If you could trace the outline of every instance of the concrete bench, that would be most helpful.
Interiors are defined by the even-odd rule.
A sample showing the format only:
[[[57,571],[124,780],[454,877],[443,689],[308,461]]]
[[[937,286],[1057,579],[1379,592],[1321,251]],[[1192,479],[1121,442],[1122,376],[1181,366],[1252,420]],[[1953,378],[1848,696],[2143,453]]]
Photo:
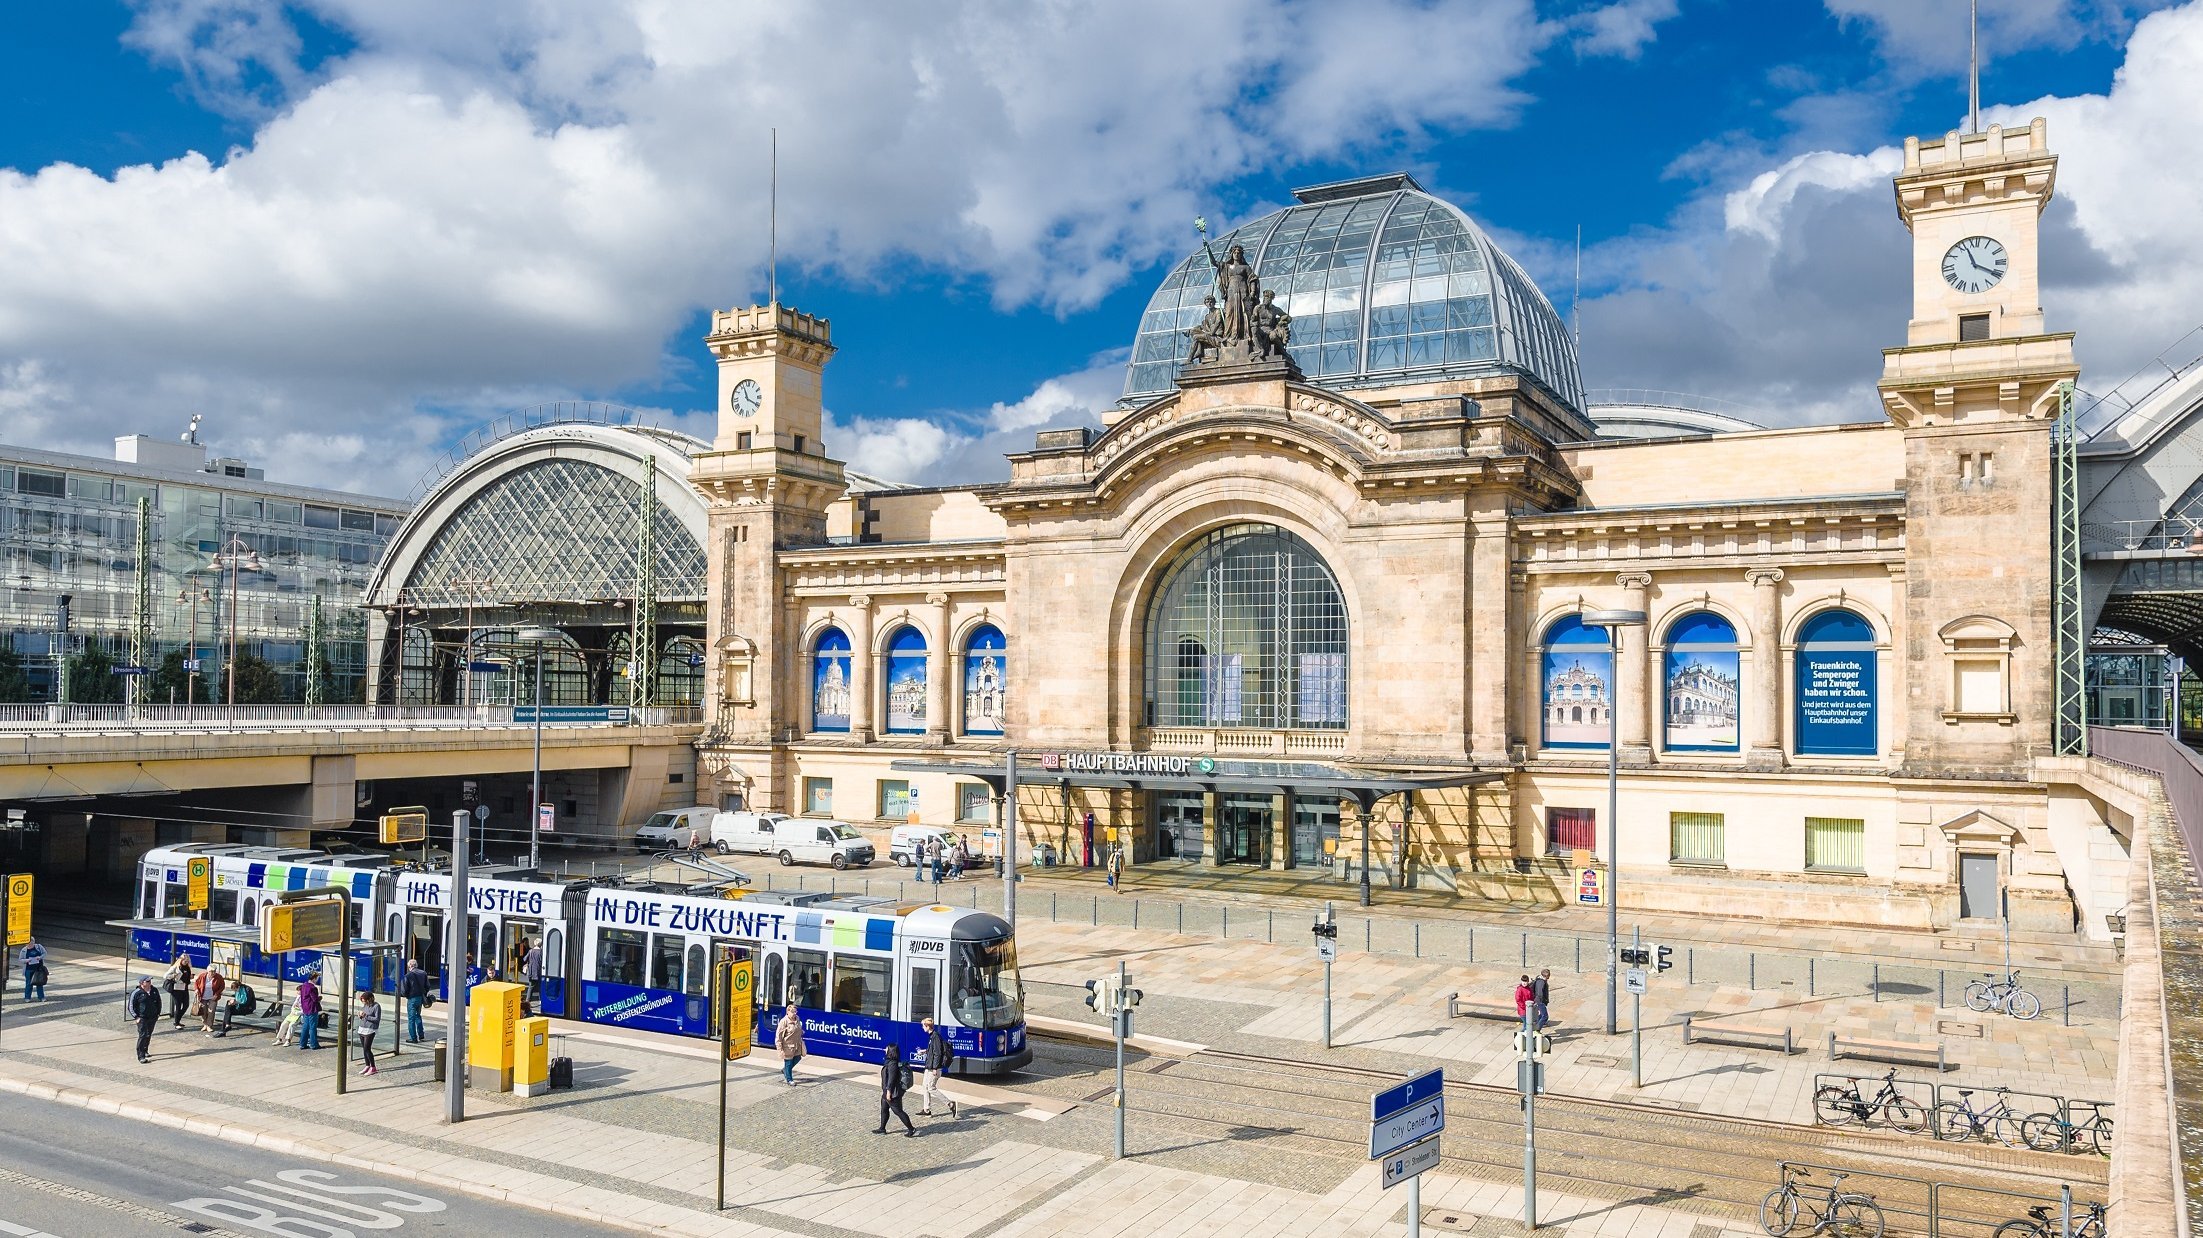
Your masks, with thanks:
[[[1450,992],[1447,996],[1447,1012],[1449,1018],[1469,1017],[1499,1020],[1519,1025],[1524,1022],[1523,1016],[1517,1013],[1512,1001],[1462,1000],[1457,992]]]
[[[1686,1045],[1704,1041],[1759,1048],[1778,1049],[1787,1056],[1795,1052],[1793,1029],[1787,1025],[1750,1024],[1727,1020],[1710,1022],[1701,1020],[1695,1016],[1685,1016],[1683,1028],[1683,1038]]]
[[[1939,1073],[1951,1070],[1942,1041],[1921,1042],[1842,1037],[1831,1031],[1826,1038],[1828,1055],[1831,1060],[1847,1057],[1903,1064],[1933,1064]]]

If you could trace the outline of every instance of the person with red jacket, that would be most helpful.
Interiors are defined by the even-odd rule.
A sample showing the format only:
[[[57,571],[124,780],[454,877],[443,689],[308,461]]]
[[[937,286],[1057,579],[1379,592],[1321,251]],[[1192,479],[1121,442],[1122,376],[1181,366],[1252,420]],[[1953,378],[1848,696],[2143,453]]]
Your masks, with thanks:
[[[1527,974],[1521,976],[1514,994],[1514,999],[1517,1016],[1528,1028],[1530,1021],[1530,1012],[1533,1006],[1534,991]]]

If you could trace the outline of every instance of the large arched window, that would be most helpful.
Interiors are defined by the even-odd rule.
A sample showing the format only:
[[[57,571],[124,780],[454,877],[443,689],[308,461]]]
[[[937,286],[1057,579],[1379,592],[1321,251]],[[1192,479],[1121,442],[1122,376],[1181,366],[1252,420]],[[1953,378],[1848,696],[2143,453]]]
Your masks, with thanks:
[[[1545,632],[1543,663],[1543,746],[1551,748],[1607,748],[1612,707],[1613,657],[1605,629],[1586,627],[1576,615],[1567,615],[1553,623]]]
[[[1739,650],[1734,627],[1723,617],[1708,611],[1697,611],[1679,618],[1667,629],[1664,673],[1665,697],[1665,746],[1668,750],[1734,752],[1739,747]]]
[[[1149,725],[1313,729],[1341,729],[1348,723],[1347,611],[1335,577],[1312,547],[1288,531],[1269,525],[1239,524],[1212,531],[1184,550],[1165,572],[1148,608],[1145,637],[1147,718]]]
[[[991,624],[982,624],[971,633],[965,644],[963,732],[972,735],[1002,735],[1005,712],[1007,682],[1006,639],[1000,629]]]
[[[1799,755],[1872,756],[1878,752],[1876,668],[1877,646],[1871,624],[1849,610],[1831,609],[1810,617],[1799,631],[1795,656],[1795,750]]]
[[[927,728],[928,685],[927,646],[924,635],[915,627],[906,625],[895,630],[887,644],[885,732],[892,734],[922,734]]]
[[[829,628],[819,635],[814,645],[813,670],[812,730],[820,732],[847,732],[850,728],[851,682],[851,644],[848,636],[838,628]]]

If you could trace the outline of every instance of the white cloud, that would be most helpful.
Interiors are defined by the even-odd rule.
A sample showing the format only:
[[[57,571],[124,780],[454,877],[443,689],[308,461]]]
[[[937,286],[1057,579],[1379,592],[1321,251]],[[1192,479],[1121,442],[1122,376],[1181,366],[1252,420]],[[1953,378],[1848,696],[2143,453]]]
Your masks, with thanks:
[[[1901,78],[1965,72],[1969,55],[1968,6],[1958,0],[1825,0],[1827,10],[1841,21],[1868,29],[1882,55]],[[2003,55],[2039,48],[2065,49],[2090,41],[2114,41],[2128,33],[2138,15],[2172,4],[2173,0],[1996,0],[1979,6],[1981,54],[1986,64]]]
[[[851,469],[888,480],[914,484],[943,484],[995,480],[1008,476],[1004,454],[1031,448],[1033,431],[1085,424],[1096,427],[1121,393],[1128,349],[1098,354],[1084,369],[1046,379],[1016,402],[996,402],[976,420],[967,418],[855,418],[843,423],[830,413],[824,428],[829,449],[845,459]]]
[[[1644,387],[1708,395],[1742,403],[1752,415],[1779,423],[1876,418],[1880,349],[1903,343],[1909,310],[1911,241],[1894,214],[1889,180],[1898,152],[1887,148],[1860,153],[1824,149],[1798,155],[1694,201],[1668,226],[1587,250],[1586,281],[1609,290],[1584,304],[1586,381],[1593,387]],[[2191,122],[2203,105],[2203,2],[2146,17],[2134,27],[2124,64],[2108,93],[1985,109],[1983,122],[2022,125],[2041,114],[2060,162],[2055,199],[2043,219],[2043,301],[2050,330],[2074,330],[2086,388],[2108,390],[2203,320],[2203,240],[2194,226],[2194,202],[2203,199],[2203,136]]]
[[[768,125],[780,128],[783,275],[812,268],[863,284],[911,262],[985,279],[999,304],[1084,308],[1184,241],[1185,221],[1253,168],[1413,142],[1424,131],[1510,123],[1525,100],[1511,83],[1556,45],[1633,55],[1665,10],[1660,0],[1624,0],[1555,22],[1526,0],[1370,0],[1366,3],[970,0],[960,7],[881,5],[863,11],[758,0],[555,0],[465,5],[419,0],[141,0],[128,41],[214,104],[256,122],[249,144],[101,174],[67,165],[0,171],[0,366],[37,365],[60,418],[94,439],[200,409],[242,441],[273,445],[332,426],[322,451],[299,454],[313,481],[380,485],[382,438],[345,457],[361,426],[421,421],[427,453],[492,393],[604,391],[646,380],[666,365],[667,339],[701,307],[742,302],[762,291]],[[306,66],[294,13],[351,40],[343,55]],[[41,430],[26,414],[0,409],[0,436],[22,442]],[[929,450],[914,431],[897,441],[908,459]],[[1416,72],[1397,71],[1404,47],[1416,49]]]

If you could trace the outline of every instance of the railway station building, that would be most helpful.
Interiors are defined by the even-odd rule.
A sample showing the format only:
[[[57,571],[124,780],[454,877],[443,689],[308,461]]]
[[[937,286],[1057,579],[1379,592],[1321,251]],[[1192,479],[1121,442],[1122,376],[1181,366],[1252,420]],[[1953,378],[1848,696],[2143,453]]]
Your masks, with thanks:
[[[2038,291],[2038,228],[2057,164],[2041,123],[1907,142],[1888,244],[1912,246],[1912,319],[1891,328],[1881,380],[1854,423],[1771,429],[1746,416],[1588,405],[1568,330],[1531,278],[1465,213],[1401,173],[1317,187],[1186,256],[1158,287],[1135,331],[1124,396],[1100,427],[1042,431],[1001,483],[919,488],[854,484],[824,434],[823,382],[835,345],[828,320],[777,303],[715,313],[705,342],[719,368],[718,435],[686,465],[704,509],[706,730],[698,745],[706,799],[865,822],[925,821],[981,835],[999,812],[983,772],[1020,753],[1019,844],[1077,864],[1113,835],[1134,862],[1294,870],[1380,885],[1571,902],[1583,854],[1607,855],[1609,751],[1619,767],[1619,866],[1631,906],[1836,923],[1942,928],[1970,921],[2099,936],[2122,901],[2131,823],[2069,775],[2078,671],[2053,550],[2061,419],[2076,372],[2070,333],[2051,332]]]

